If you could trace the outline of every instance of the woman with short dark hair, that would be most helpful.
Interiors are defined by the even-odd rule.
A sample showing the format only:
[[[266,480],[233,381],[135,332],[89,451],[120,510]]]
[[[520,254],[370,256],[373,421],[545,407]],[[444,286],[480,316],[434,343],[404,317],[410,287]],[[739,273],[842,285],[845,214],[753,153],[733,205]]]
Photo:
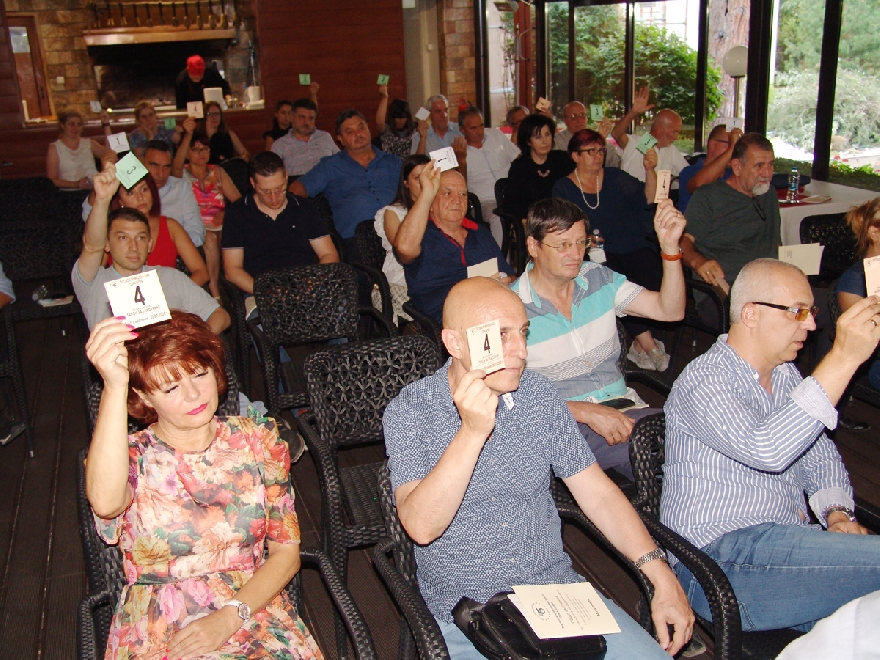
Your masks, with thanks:
[[[299,529],[289,477],[290,459],[286,443],[279,437],[275,423],[267,418],[216,417],[218,403],[226,389],[224,345],[197,316],[172,309],[171,319],[135,331],[115,317],[97,323],[86,345],[87,354],[105,382],[86,467],[86,491],[98,532],[108,543],[120,545],[127,580],[112,620],[106,658],[280,658],[292,660],[322,660],[321,652],[283,589],[299,569]],[[127,430],[128,414],[150,425],[129,437]]]

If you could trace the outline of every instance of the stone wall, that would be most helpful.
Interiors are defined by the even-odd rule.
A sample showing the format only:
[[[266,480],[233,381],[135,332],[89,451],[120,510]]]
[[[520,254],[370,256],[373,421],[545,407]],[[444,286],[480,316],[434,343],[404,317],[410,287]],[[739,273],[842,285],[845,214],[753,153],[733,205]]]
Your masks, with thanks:
[[[476,103],[474,9],[473,0],[444,0],[438,5],[439,13],[438,19],[440,56],[441,92],[449,99],[451,120],[457,120],[459,101],[463,99],[472,103]]]
[[[40,33],[42,50],[52,108],[55,113],[67,109],[75,109],[89,116],[89,100],[97,100],[97,91],[89,57],[82,32],[87,28],[91,15],[87,8],[89,0],[4,0],[6,15],[20,13],[34,16]],[[63,78],[63,82],[58,82],[58,77]]]

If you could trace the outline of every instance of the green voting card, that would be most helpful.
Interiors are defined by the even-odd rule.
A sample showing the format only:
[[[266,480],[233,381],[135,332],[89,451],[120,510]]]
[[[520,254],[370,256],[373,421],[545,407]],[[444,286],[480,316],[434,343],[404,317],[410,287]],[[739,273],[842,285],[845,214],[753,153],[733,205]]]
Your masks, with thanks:
[[[637,145],[637,148],[641,153],[646,154],[651,148],[657,144],[657,140],[649,133],[647,133],[642,136]]]
[[[148,171],[138,158],[131,151],[116,163],[116,171],[117,177],[122,185],[129,190],[149,173]]]
[[[173,130],[176,128],[177,122],[176,118],[170,117],[164,119],[164,125],[167,130]]]
[[[590,115],[591,121],[597,122],[601,121],[604,117],[603,106],[595,104],[590,104]]]
[[[299,81],[300,85],[302,85],[307,86],[311,84],[310,75],[311,74],[299,74]]]
[[[387,85],[391,76],[384,74],[380,74],[377,81],[377,85]]]

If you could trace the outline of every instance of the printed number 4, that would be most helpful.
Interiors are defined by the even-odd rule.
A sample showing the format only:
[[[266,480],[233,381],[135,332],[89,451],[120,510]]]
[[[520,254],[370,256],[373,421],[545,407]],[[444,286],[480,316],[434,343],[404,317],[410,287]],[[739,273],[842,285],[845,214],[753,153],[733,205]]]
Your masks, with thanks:
[[[146,302],[141,290],[140,286],[137,286],[135,290],[134,301],[136,303],[141,303],[142,305],[146,305]]]
[[[484,347],[484,351],[491,351],[489,342],[488,335],[485,336]]]

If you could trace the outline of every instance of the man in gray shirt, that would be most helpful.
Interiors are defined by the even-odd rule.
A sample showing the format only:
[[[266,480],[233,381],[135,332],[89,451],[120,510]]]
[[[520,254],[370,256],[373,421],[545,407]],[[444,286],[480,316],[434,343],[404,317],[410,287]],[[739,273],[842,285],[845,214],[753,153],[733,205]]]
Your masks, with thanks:
[[[338,153],[339,149],[330,134],[316,128],[317,105],[313,100],[302,98],[292,104],[293,117],[291,130],[273,143],[271,150],[283,159],[288,176],[300,176],[307,173],[324,157]]]
[[[183,310],[200,316],[214,332],[219,334],[230,325],[231,320],[227,312],[206,292],[197,286],[183,273],[172,268],[144,266],[152,245],[147,217],[135,209],[120,208],[108,215],[110,201],[120,184],[114,164],[106,164],[104,170],[94,177],[95,204],[87,218],[83,240],[83,250],[71,273],[73,287],[87,320],[90,329],[100,321],[112,315],[104,284],[109,281],[150,270],[156,270],[169,308]],[[101,267],[105,251],[113,258],[113,265],[107,268]]]

